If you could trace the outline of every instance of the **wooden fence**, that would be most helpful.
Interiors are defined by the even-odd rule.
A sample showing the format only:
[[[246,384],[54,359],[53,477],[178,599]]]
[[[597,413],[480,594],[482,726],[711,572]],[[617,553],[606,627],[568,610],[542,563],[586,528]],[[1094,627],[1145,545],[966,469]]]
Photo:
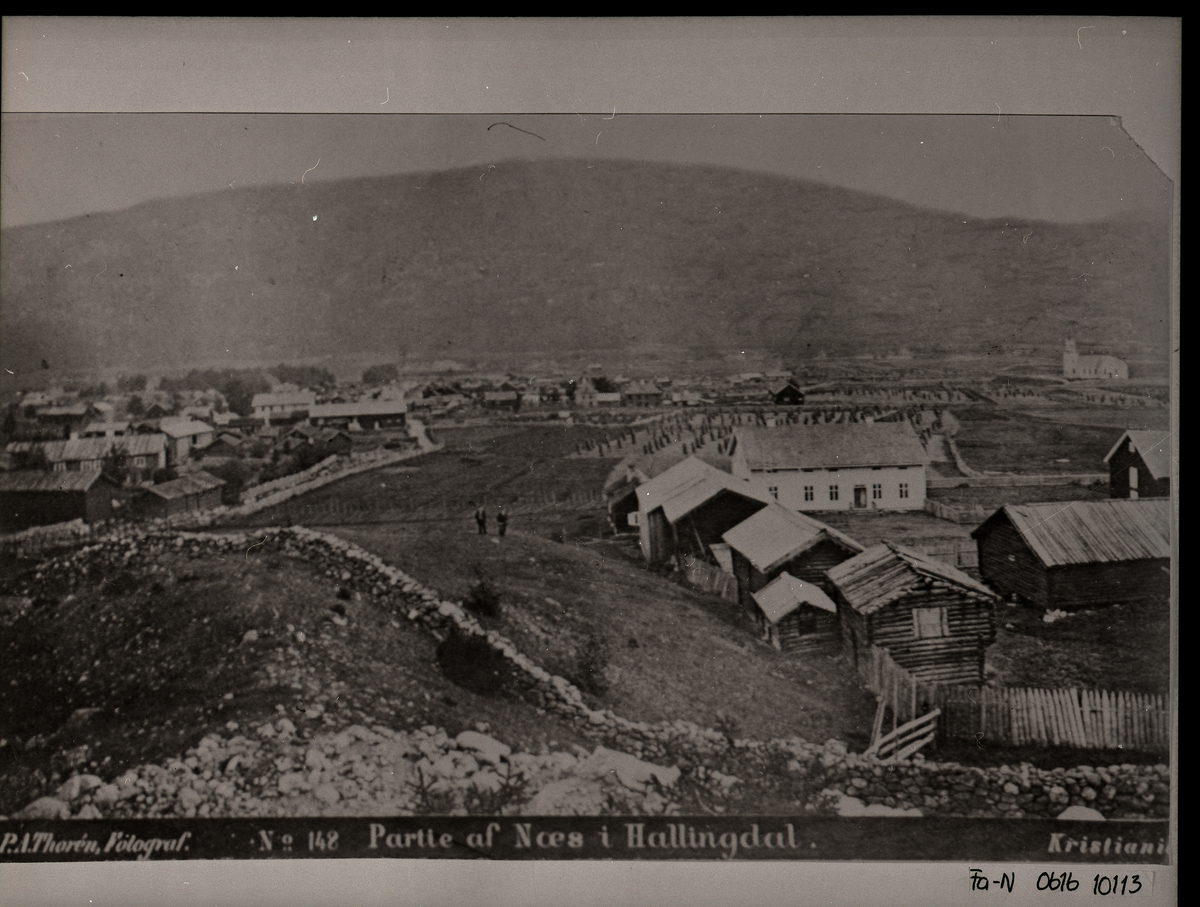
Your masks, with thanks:
[[[970,569],[978,567],[978,548],[976,543],[972,538],[922,544],[918,543],[911,546],[914,550],[961,569]]]
[[[736,578],[718,567],[707,563],[689,555],[685,555],[682,560],[683,577],[686,584],[700,591],[710,593],[735,602],[738,598]]]
[[[938,709],[937,740],[970,739],[994,744],[1058,746],[1089,749],[1118,749],[1163,752],[1169,749],[1171,729],[1169,702],[1166,696],[1131,692],[1076,689],[997,688],[938,684],[921,681],[896,663],[887,651],[873,646],[870,658],[859,660],[860,675],[881,700],[880,733],[886,733],[884,715],[890,715],[890,731]]]

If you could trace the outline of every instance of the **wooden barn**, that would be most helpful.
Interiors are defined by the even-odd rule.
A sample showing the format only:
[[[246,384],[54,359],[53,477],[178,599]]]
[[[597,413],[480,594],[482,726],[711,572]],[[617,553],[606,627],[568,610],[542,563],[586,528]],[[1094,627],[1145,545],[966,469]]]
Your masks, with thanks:
[[[186,475],[171,481],[144,488],[134,503],[134,511],[139,517],[153,519],[171,517],[215,508],[221,505],[221,491],[224,481],[206,472],[201,471]]]
[[[638,487],[640,544],[647,561],[655,565],[689,554],[708,562],[715,562],[709,546],[721,543],[723,534],[772,502],[770,496],[747,482],[715,468],[693,455]]]
[[[816,585],[799,580],[784,571],[763,588],[753,593],[752,598],[756,606],[756,621],[765,640],[781,651],[789,651],[806,641],[837,631],[837,608],[831,598]]]
[[[1120,499],[1137,499],[1147,497],[1168,497],[1170,493],[1170,477],[1171,453],[1169,445],[1170,435],[1162,432],[1129,430],[1125,432],[1103,460],[1109,466],[1110,480],[1110,497]]]
[[[120,485],[97,470],[79,471],[31,471],[0,472],[0,530],[7,532],[18,531],[36,525],[48,525],[81,519],[88,523],[102,522],[114,516],[114,503]]]
[[[986,648],[996,639],[994,608],[999,596],[957,568],[888,541],[873,547],[829,570],[828,578],[832,582],[844,647],[856,668],[875,645],[887,650],[896,663],[921,680],[958,684],[982,684]]]
[[[733,573],[737,577],[739,602],[748,613],[755,614],[760,610],[753,596],[785,572],[806,583],[822,588],[828,593],[833,591],[825,572],[861,552],[863,547],[851,538],[812,518],[774,502],[723,534],[723,539],[731,549]]]
[[[802,405],[805,401],[804,393],[793,381],[787,381],[771,387],[771,394],[773,401],[776,405],[787,406]]]
[[[1015,595],[1042,608],[1065,610],[1127,602],[1169,598],[1171,559],[1170,500],[1162,499],[1085,501],[1004,506],[971,532],[977,543],[979,568],[984,581],[1005,595]]]

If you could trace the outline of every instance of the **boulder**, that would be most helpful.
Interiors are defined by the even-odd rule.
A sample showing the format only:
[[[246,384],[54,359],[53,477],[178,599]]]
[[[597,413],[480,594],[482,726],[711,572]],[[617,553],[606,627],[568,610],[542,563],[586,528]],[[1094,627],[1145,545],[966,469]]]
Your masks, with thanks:
[[[680,775],[680,770],[676,767],[664,767],[643,761],[632,755],[608,749],[599,745],[594,752],[578,768],[579,775],[584,778],[613,778],[627,788],[641,792],[652,780],[666,787],[674,786]]]
[[[70,817],[70,808],[64,801],[51,797],[40,797],[16,813],[13,818],[17,820],[62,820]]]
[[[471,752],[478,761],[491,764],[497,764],[506,758],[511,754],[511,747],[488,735],[477,731],[465,731],[456,736],[455,741],[459,748]]]
[[[1105,817],[1098,811],[1089,807],[1079,806],[1070,806],[1055,817],[1060,820],[1089,821],[1105,821]]]

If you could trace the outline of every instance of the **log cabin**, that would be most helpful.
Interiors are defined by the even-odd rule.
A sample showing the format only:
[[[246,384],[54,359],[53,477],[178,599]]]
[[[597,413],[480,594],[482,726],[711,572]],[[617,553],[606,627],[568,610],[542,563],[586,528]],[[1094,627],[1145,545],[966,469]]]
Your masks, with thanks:
[[[1168,598],[1170,590],[1171,544],[1171,500],[1161,499],[1085,501],[1002,506],[971,533],[977,542],[979,570],[984,581],[1005,595],[1013,595],[1039,607],[1065,610]]]
[[[1170,434],[1159,431],[1139,431],[1129,430],[1124,433],[1103,460],[1109,466],[1110,480],[1110,497],[1116,499],[1135,499],[1147,497],[1168,497],[1170,493],[1171,452],[1169,446]]]
[[[759,609],[753,596],[785,572],[806,583],[822,588],[827,594],[833,591],[825,572],[860,553],[864,547],[844,534],[812,518],[774,502],[722,535],[731,550],[733,573],[737,579],[739,602],[748,614],[755,615]]]
[[[784,571],[767,585],[751,595],[757,609],[756,620],[764,640],[782,651],[791,651],[803,642],[837,632],[837,611],[835,603],[816,585],[802,581]]]
[[[994,607],[999,597],[984,585],[954,567],[894,543],[883,542],[829,570],[845,651],[856,667],[869,656],[871,645],[886,649],[897,664],[924,681],[957,684],[982,684],[986,649],[996,636]]]

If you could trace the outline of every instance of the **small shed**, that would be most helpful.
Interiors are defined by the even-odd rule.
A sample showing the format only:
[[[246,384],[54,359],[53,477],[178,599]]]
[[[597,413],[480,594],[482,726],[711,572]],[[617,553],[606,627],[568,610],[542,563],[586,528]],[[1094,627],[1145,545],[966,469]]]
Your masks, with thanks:
[[[135,513],[144,518],[167,518],[184,514],[212,509],[221,505],[221,491],[224,481],[206,472],[198,471],[161,484],[145,488],[135,502]]]
[[[7,532],[17,531],[37,525],[47,525],[81,519],[88,523],[101,522],[114,516],[114,503],[120,485],[97,470],[77,471],[26,471],[0,472],[0,530]]]
[[[738,582],[739,601],[749,614],[755,614],[758,610],[753,596],[785,572],[809,584],[823,588],[827,594],[833,590],[825,572],[861,552],[864,546],[842,533],[814,519],[774,502],[723,534],[723,539],[731,549],[733,572]]]
[[[773,402],[777,405],[791,406],[804,404],[805,400],[804,394],[798,386],[791,380],[772,386],[771,391]]]
[[[869,656],[872,645],[887,650],[896,663],[920,679],[933,682],[982,684],[986,649],[996,638],[994,607],[999,597],[984,585],[954,567],[894,543],[885,542],[870,548],[827,572],[832,583],[844,648],[856,667]]]
[[[816,585],[804,582],[784,571],[766,586],[751,595],[757,608],[756,620],[764,638],[777,649],[789,651],[806,640],[837,629],[837,609],[832,599]]]
[[[1171,452],[1169,446],[1170,434],[1162,432],[1129,430],[1125,432],[1105,457],[1104,462],[1108,465],[1110,474],[1110,497],[1117,499],[1136,499],[1146,497],[1168,497],[1170,493]]]
[[[1004,594],[1013,594],[1040,607],[1063,610],[1169,598],[1171,559],[1170,499],[1082,501],[1003,506],[972,532],[977,544],[979,568],[983,580]]]

